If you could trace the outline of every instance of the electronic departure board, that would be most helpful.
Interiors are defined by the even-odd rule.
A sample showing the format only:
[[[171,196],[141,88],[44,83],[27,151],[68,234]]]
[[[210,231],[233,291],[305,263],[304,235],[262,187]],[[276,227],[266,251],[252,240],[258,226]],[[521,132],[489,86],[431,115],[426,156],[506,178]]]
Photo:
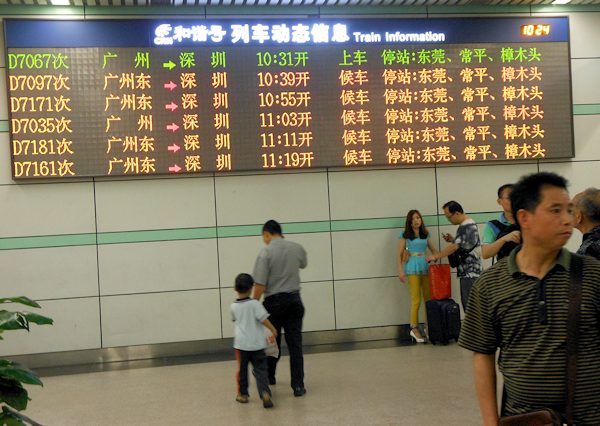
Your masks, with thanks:
[[[279,19],[151,21],[147,20],[73,21],[5,20],[7,79],[13,178],[17,179],[92,176],[134,176],[253,170],[279,170],[330,167],[350,168],[532,160],[574,157],[568,18],[374,19]]]

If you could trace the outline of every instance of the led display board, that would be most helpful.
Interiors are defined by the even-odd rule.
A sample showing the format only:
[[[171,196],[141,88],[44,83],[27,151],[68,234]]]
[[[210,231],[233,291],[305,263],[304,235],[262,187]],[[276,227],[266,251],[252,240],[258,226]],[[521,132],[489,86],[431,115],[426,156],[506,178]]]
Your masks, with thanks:
[[[5,20],[8,101],[13,178],[17,179],[147,175],[334,167],[349,168],[515,161],[574,157],[568,28],[567,17],[529,18],[379,19],[280,19],[150,21],[146,20],[67,21]]]

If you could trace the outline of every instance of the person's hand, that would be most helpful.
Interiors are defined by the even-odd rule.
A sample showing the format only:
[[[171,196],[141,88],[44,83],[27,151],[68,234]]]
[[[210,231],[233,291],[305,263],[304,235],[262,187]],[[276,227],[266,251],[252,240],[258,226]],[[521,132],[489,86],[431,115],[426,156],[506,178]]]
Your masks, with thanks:
[[[406,282],[406,274],[403,272],[399,274],[399,278],[402,283]]]
[[[452,242],[454,238],[453,237],[451,234],[447,233],[442,233],[442,235],[443,239],[447,242]]]
[[[437,261],[438,259],[437,255],[428,255],[426,259],[428,263]]]
[[[521,241],[521,235],[520,231],[516,230],[502,237],[503,243],[512,242],[519,244]]]
[[[272,332],[273,338],[276,338],[278,334],[276,329],[275,328]]]

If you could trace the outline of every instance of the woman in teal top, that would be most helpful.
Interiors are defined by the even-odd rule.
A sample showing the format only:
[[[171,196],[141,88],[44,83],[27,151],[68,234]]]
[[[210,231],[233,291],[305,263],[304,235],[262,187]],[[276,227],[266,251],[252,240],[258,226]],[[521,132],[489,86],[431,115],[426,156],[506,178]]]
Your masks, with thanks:
[[[411,298],[411,328],[410,335],[417,343],[424,343],[425,339],[419,328],[418,312],[421,304],[421,296],[426,302],[429,298],[428,263],[426,259],[426,251],[428,247],[432,254],[436,254],[438,252],[429,237],[429,233],[425,227],[420,212],[416,210],[410,210],[407,215],[406,220],[405,229],[400,236],[398,247],[397,261],[399,278],[401,282],[408,282]]]

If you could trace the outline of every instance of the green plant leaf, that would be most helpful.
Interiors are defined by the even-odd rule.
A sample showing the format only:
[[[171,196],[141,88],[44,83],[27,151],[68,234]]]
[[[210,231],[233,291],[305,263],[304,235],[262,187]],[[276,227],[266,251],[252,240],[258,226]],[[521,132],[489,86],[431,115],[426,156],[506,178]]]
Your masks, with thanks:
[[[41,306],[36,302],[24,296],[19,296],[21,297],[4,298],[0,298],[0,303],[17,303],[31,307],[40,308]]]
[[[20,411],[26,409],[29,400],[27,390],[23,388],[21,384],[17,380],[0,378],[0,402],[4,402],[15,409]]]
[[[32,426],[43,426],[30,418],[18,412],[12,410],[7,406],[2,406],[2,412],[0,412],[0,425],[9,426],[22,426],[28,424]]]
[[[7,426],[22,426],[26,424],[19,418],[19,417],[16,413],[10,412],[4,412],[4,409],[3,411],[0,415],[0,425]],[[3,405],[3,409],[5,408],[9,408]]]
[[[41,325],[53,325],[53,319],[35,313],[25,312],[14,312],[2,310],[0,313],[0,330],[10,330],[25,329],[29,331],[29,322]]]
[[[22,426],[26,425],[18,416],[10,414],[11,415],[0,414],[0,424],[4,426]]]
[[[54,319],[34,313],[27,312],[23,312],[23,314],[28,321],[39,325],[51,325],[53,324],[53,320]]]
[[[9,361],[8,364],[2,365],[4,363],[0,362],[0,377],[6,379],[13,379],[26,384],[30,384],[43,386],[41,381],[36,373],[17,363],[14,363]],[[0,360],[1,362],[6,360]]]
[[[2,310],[0,313],[0,329],[5,330],[13,330],[24,329],[29,330],[29,326],[27,318],[23,314],[19,312],[13,312]]]

